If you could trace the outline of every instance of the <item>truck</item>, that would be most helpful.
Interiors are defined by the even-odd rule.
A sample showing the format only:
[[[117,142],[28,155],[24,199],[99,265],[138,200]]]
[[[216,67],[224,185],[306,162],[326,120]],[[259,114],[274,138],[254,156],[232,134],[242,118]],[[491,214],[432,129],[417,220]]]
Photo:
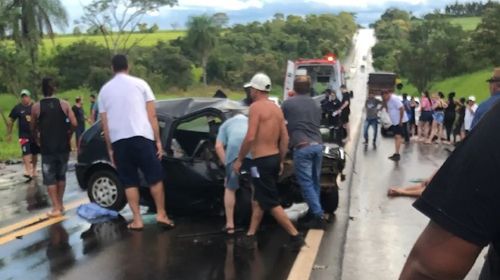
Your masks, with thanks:
[[[341,85],[345,85],[346,80],[345,77],[345,71],[343,66],[334,54],[326,54],[323,58],[315,59],[300,59],[293,61],[288,61],[284,87],[283,100],[285,100],[293,96],[293,83],[296,76],[301,75],[307,75],[311,77],[313,95],[317,95],[327,88],[335,91],[339,99],[342,99],[342,95],[340,89]]]
[[[368,82],[367,84],[368,94],[373,93],[376,97],[381,99],[382,92],[386,90],[390,92],[394,92],[396,84],[397,78],[396,74],[391,72],[374,72],[369,74]],[[390,118],[385,109],[380,111],[379,115],[380,121],[381,126],[380,127],[381,135],[385,137],[393,136],[393,132],[389,129],[392,124]]]
[[[396,74],[391,72],[374,72],[369,74],[368,83],[367,82],[368,93],[372,93],[376,95],[377,96],[381,96],[382,92],[385,90],[387,90],[393,93],[396,85]]]

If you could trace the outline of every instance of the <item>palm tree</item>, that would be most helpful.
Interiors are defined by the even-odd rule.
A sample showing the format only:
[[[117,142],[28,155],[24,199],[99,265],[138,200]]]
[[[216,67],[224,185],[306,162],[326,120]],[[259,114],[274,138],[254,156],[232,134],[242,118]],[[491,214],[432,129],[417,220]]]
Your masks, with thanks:
[[[187,23],[188,29],[186,39],[189,46],[190,46],[196,57],[199,57],[203,71],[203,81],[204,85],[207,85],[207,76],[206,69],[209,57],[212,51],[215,47],[217,43],[217,37],[219,30],[215,22],[212,17],[205,15],[200,16],[191,17]]]
[[[66,11],[60,0],[4,0],[0,8],[0,16],[3,20],[0,24],[4,31],[9,30],[18,48],[25,50],[29,55],[32,66],[32,81],[38,81],[38,49],[42,39],[45,34],[52,38],[54,37],[54,25],[58,27],[63,28],[67,26],[68,19]]]

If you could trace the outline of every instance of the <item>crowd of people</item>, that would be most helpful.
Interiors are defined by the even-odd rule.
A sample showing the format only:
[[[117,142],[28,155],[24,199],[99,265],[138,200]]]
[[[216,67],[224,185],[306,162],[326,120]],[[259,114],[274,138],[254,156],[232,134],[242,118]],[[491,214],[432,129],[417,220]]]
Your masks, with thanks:
[[[383,110],[387,115],[389,126],[388,130],[394,135],[395,143],[395,153],[388,158],[395,161],[400,161],[400,150],[403,143],[408,144],[411,140],[427,144],[437,143],[456,145],[466,137],[475,124],[474,120],[479,118],[483,113],[477,112],[478,108],[476,102],[475,96],[470,96],[466,98],[455,99],[455,92],[449,92],[447,99],[442,92],[437,92],[431,95],[428,91],[423,92],[419,100],[413,96],[409,98],[407,93],[403,93],[401,97],[388,90],[383,90],[381,99],[375,96],[374,92],[369,92],[365,105],[366,117],[364,124],[363,134],[365,146],[369,144],[369,130],[373,127],[373,138],[372,143],[374,148],[376,148],[376,144],[381,111]]]
[[[159,226],[170,230],[176,226],[166,213],[164,188],[163,184],[164,172],[160,162],[163,152],[154,102],[155,96],[146,81],[129,75],[129,68],[126,55],[115,55],[112,60],[114,77],[101,88],[98,99],[91,95],[90,116],[86,119],[82,103],[82,98],[78,97],[73,105],[56,97],[56,82],[51,78],[44,78],[42,82],[43,99],[33,105],[28,90],[21,91],[21,103],[12,110],[9,130],[11,134],[13,122],[18,120],[20,138],[26,165],[26,176],[34,176],[36,169],[36,155],[41,152],[43,182],[47,187],[52,206],[49,217],[58,217],[64,214],[63,200],[72,135],[74,134],[77,142],[85,129],[85,122],[93,123],[100,118],[110,162],[116,169],[132,212],[132,219],[128,226],[128,230],[141,231],[144,226],[139,207],[139,198],[140,170],[149,186],[156,208],[156,220]],[[240,173],[250,173],[253,192],[252,215],[247,233],[237,241],[239,245],[248,248],[254,248],[257,241],[255,237],[264,213],[269,212],[291,237],[287,245],[291,250],[298,250],[305,244],[304,239],[285,213],[280,203],[277,182],[287,155],[292,150],[296,176],[304,198],[310,209],[307,217],[301,221],[301,226],[308,228],[325,229],[324,215],[320,200],[320,179],[323,145],[320,129],[323,111],[310,95],[311,83],[309,76],[298,76],[294,83],[294,97],[284,102],[281,108],[269,98],[271,80],[266,74],[258,73],[244,86],[247,96],[244,103],[250,107],[248,116],[239,114],[229,119],[220,127],[215,145],[217,154],[226,168],[224,203],[226,211],[226,224],[223,230],[228,236],[235,233],[234,216],[235,192],[240,186]],[[332,97],[323,108],[333,105],[333,111],[328,111],[331,118],[338,116],[342,127],[348,132],[349,106],[350,93],[343,87],[343,100],[337,104]]]
[[[389,92],[383,92],[384,105],[377,104],[380,108],[385,106],[391,115],[390,109],[394,115],[391,120],[399,126],[395,131],[409,127],[416,140],[425,143],[439,142],[443,139],[448,143],[457,144],[455,149],[441,167],[425,180],[403,188],[393,187],[388,190],[388,196],[406,196],[418,198],[413,206],[431,219],[417,240],[408,258],[399,279],[464,279],[484,247],[490,246],[479,279],[500,279],[500,270],[498,266],[500,262],[498,224],[496,215],[498,211],[497,202],[500,197],[494,182],[499,165],[496,145],[498,138],[498,120],[500,112],[500,68],[496,68],[491,78],[487,80],[491,96],[478,106],[473,96],[455,101],[455,93],[449,93],[447,100],[441,92],[430,96],[428,92],[423,92],[420,103],[413,98],[409,100],[404,95],[402,101]],[[418,125],[413,129],[411,121],[418,106],[421,112]],[[366,104],[367,115],[374,106],[373,96],[370,96]],[[406,125],[402,111],[406,113],[409,119]],[[371,118],[367,117],[366,126]],[[388,103],[393,102],[394,106]]]
[[[350,136],[349,116],[351,112],[350,107],[351,99],[353,96],[353,91],[348,91],[346,86],[342,85],[340,88],[342,98],[339,99],[335,90],[327,89],[323,92],[325,97],[321,102],[322,118],[322,123],[327,125],[329,128],[329,141],[341,145],[349,140]]]

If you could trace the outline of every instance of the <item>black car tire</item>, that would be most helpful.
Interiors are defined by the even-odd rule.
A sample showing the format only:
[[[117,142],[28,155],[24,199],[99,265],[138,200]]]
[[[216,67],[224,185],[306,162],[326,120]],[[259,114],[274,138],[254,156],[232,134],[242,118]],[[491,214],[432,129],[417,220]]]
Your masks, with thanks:
[[[93,202],[105,208],[112,210],[118,211],[122,210],[125,206],[127,202],[124,189],[122,188],[116,173],[110,170],[98,170],[91,175],[88,181],[88,185],[87,190],[89,199]]]
[[[321,190],[320,199],[321,205],[325,213],[329,213],[332,214],[337,210],[339,202],[339,192],[337,187],[331,187],[333,188],[323,189]]]

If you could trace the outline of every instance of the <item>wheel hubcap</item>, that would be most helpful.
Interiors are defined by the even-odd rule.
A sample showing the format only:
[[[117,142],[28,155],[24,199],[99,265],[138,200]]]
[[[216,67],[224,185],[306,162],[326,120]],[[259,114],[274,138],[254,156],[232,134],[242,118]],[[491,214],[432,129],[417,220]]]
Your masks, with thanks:
[[[116,185],[110,178],[102,177],[97,179],[94,183],[92,187],[92,194],[94,199],[96,203],[104,207],[110,207],[116,202],[118,194],[118,190]]]

